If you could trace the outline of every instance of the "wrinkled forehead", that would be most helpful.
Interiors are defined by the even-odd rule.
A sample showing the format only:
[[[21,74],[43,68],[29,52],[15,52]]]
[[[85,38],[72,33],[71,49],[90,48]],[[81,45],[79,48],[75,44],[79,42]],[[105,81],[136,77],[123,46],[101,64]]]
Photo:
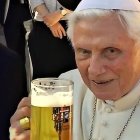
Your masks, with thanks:
[[[86,30],[86,29],[90,31],[91,29],[94,32],[95,29],[99,28],[100,31],[104,31],[105,32],[109,31],[113,33],[118,30],[118,32],[123,33],[128,34],[127,27],[124,19],[117,14],[115,13],[108,13],[110,14],[99,16],[91,16],[82,18],[77,21],[75,25],[74,33],[75,33],[76,30],[75,30],[78,26],[79,27],[84,30]]]
[[[132,37],[131,38],[126,28],[123,24],[119,18],[116,14],[110,14],[101,17],[93,18],[93,20],[90,16],[90,18],[86,18],[79,20],[80,21],[76,23],[75,26],[73,33],[73,37],[72,42],[74,48],[84,46],[92,46],[96,45],[97,46],[100,44],[111,44],[113,43],[118,44],[122,44],[122,43],[126,44],[131,42],[134,43]]]

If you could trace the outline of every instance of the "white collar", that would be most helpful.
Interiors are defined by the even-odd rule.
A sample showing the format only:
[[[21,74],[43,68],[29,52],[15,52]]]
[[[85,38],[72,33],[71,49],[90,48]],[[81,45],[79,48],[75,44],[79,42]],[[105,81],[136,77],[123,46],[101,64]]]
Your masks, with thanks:
[[[120,111],[125,110],[131,108],[137,103],[140,98],[140,80],[136,85],[129,93],[118,100],[117,101],[113,101],[107,100],[106,103],[110,105],[108,106],[111,106],[116,110]]]

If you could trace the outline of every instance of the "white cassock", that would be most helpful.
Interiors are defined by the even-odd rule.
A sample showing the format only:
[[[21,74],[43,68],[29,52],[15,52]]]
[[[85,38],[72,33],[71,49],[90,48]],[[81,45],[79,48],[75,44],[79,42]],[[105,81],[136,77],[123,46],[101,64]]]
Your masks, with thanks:
[[[107,101],[106,104],[103,100],[97,99],[95,118],[93,122],[93,133],[92,140],[117,140],[117,136],[118,138],[121,132],[122,132],[122,135],[120,139],[121,140],[140,140],[140,104],[138,104],[127,126],[123,133],[122,131],[125,124],[132,113],[132,111],[134,107],[140,98],[140,81],[134,88],[131,92],[122,98],[114,102],[112,101]],[[74,110],[73,127],[73,140],[89,140],[89,138],[91,127],[93,114],[94,100],[95,96],[94,95],[84,84],[82,80],[78,70],[77,69],[65,73],[60,76],[61,77],[73,80],[74,82],[74,101],[73,106]]]

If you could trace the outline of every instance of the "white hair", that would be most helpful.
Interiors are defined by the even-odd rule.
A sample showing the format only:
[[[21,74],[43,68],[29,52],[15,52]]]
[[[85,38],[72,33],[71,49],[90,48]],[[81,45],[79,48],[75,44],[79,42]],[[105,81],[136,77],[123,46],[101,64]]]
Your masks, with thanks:
[[[124,27],[127,29],[129,36],[137,42],[140,42],[140,12],[136,12],[120,10],[111,10],[95,9],[89,9],[85,10],[76,12],[73,12],[69,17],[68,24],[68,28],[67,33],[68,37],[72,42],[73,40],[73,33],[75,24],[79,21],[85,19],[83,18],[92,17],[92,18],[104,16],[110,14],[110,13],[115,12],[118,16],[119,19]]]

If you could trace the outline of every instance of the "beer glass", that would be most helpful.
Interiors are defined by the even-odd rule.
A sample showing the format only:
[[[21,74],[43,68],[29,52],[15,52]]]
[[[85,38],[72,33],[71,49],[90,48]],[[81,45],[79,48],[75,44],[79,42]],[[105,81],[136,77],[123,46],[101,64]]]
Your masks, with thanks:
[[[56,78],[38,78],[40,79],[36,79],[31,82],[31,131],[30,140],[72,140],[72,114],[73,94],[73,82],[69,80]]]

